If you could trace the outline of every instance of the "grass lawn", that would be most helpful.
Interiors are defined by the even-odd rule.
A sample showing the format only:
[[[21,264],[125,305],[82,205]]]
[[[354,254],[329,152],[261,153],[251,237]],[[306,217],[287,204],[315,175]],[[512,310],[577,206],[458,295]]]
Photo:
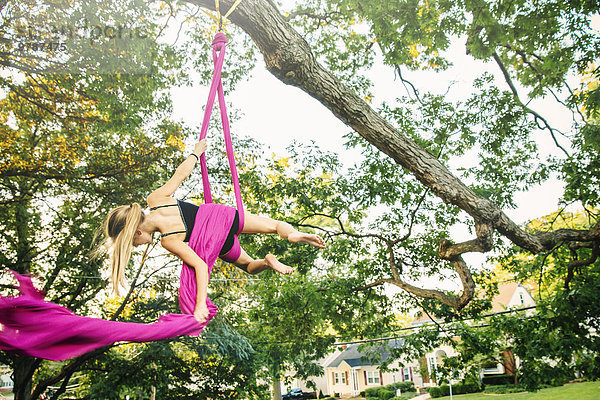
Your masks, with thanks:
[[[600,382],[585,382],[583,383],[569,384],[561,387],[557,387],[542,389],[536,392],[530,392],[510,394],[488,394],[478,393],[462,395],[455,395],[452,399],[461,400],[550,400],[562,400],[566,399],[583,400],[598,400],[600,397]],[[449,400],[450,396],[437,398],[440,400]]]

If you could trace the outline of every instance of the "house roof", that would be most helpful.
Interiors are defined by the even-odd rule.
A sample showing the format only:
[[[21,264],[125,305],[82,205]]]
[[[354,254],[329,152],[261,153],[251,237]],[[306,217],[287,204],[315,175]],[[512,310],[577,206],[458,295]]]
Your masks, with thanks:
[[[359,348],[362,345],[356,344],[350,345],[340,354],[324,367],[334,368],[339,366],[344,361],[352,367],[379,365],[381,361],[385,361],[390,355],[389,347],[402,347],[405,341],[401,339],[389,340],[387,345],[381,345],[368,351],[368,352],[373,351],[379,354],[375,359],[369,356],[367,351],[360,351]]]
[[[505,310],[509,303],[515,291],[520,285],[519,283],[515,282],[510,282],[506,283],[502,283],[498,285],[498,289],[499,293],[492,299],[492,310],[493,312]]]

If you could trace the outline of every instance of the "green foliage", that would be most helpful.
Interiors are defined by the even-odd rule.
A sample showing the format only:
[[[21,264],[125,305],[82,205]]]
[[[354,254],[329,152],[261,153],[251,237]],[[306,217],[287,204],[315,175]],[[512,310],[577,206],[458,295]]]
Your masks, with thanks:
[[[378,392],[378,398],[381,400],[389,400],[394,397],[395,397],[395,392],[390,390],[384,389],[380,389]]]
[[[525,392],[525,388],[512,384],[499,384],[490,385],[485,386],[484,393],[502,394],[515,393]]]
[[[400,382],[393,384],[387,385],[386,388],[395,392],[399,388],[403,393],[407,391],[411,392],[415,392],[416,390],[415,385],[414,387],[414,382],[410,381],[406,381],[404,382]]]
[[[487,385],[509,385],[514,383],[514,376],[512,375],[505,374],[501,375],[495,375],[485,376],[482,378],[482,382]]]
[[[450,395],[450,390],[452,390],[453,395],[472,393],[480,392],[482,389],[480,385],[473,383],[457,383],[450,386],[446,385],[442,385],[438,387],[432,387],[429,389],[429,393],[432,398],[437,398]]]

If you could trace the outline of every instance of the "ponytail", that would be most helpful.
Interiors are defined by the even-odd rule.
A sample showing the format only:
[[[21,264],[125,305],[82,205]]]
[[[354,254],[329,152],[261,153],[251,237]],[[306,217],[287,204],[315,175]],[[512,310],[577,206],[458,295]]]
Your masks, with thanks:
[[[110,269],[111,271],[110,278],[113,288],[113,293],[119,296],[119,285],[124,282],[125,271],[132,253],[134,236],[137,229],[144,219],[144,215],[139,204],[133,203],[129,206],[120,206],[110,211],[104,223],[104,232],[106,239],[110,238],[109,253]]]

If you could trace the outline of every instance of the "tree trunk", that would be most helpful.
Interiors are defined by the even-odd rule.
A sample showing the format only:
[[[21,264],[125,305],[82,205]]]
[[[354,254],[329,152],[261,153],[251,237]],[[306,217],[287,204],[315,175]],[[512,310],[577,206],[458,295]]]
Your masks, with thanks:
[[[274,375],[272,378],[273,394],[272,400],[281,400],[282,396],[281,389],[281,383],[278,375]]]
[[[40,360],[26,357],[17,357],[13,365],[13,380],[14,386],[13,390],[14,394],[14,400],[28,400],[31,398],[32,386],[32,377],[34,372],[40,364]]]

